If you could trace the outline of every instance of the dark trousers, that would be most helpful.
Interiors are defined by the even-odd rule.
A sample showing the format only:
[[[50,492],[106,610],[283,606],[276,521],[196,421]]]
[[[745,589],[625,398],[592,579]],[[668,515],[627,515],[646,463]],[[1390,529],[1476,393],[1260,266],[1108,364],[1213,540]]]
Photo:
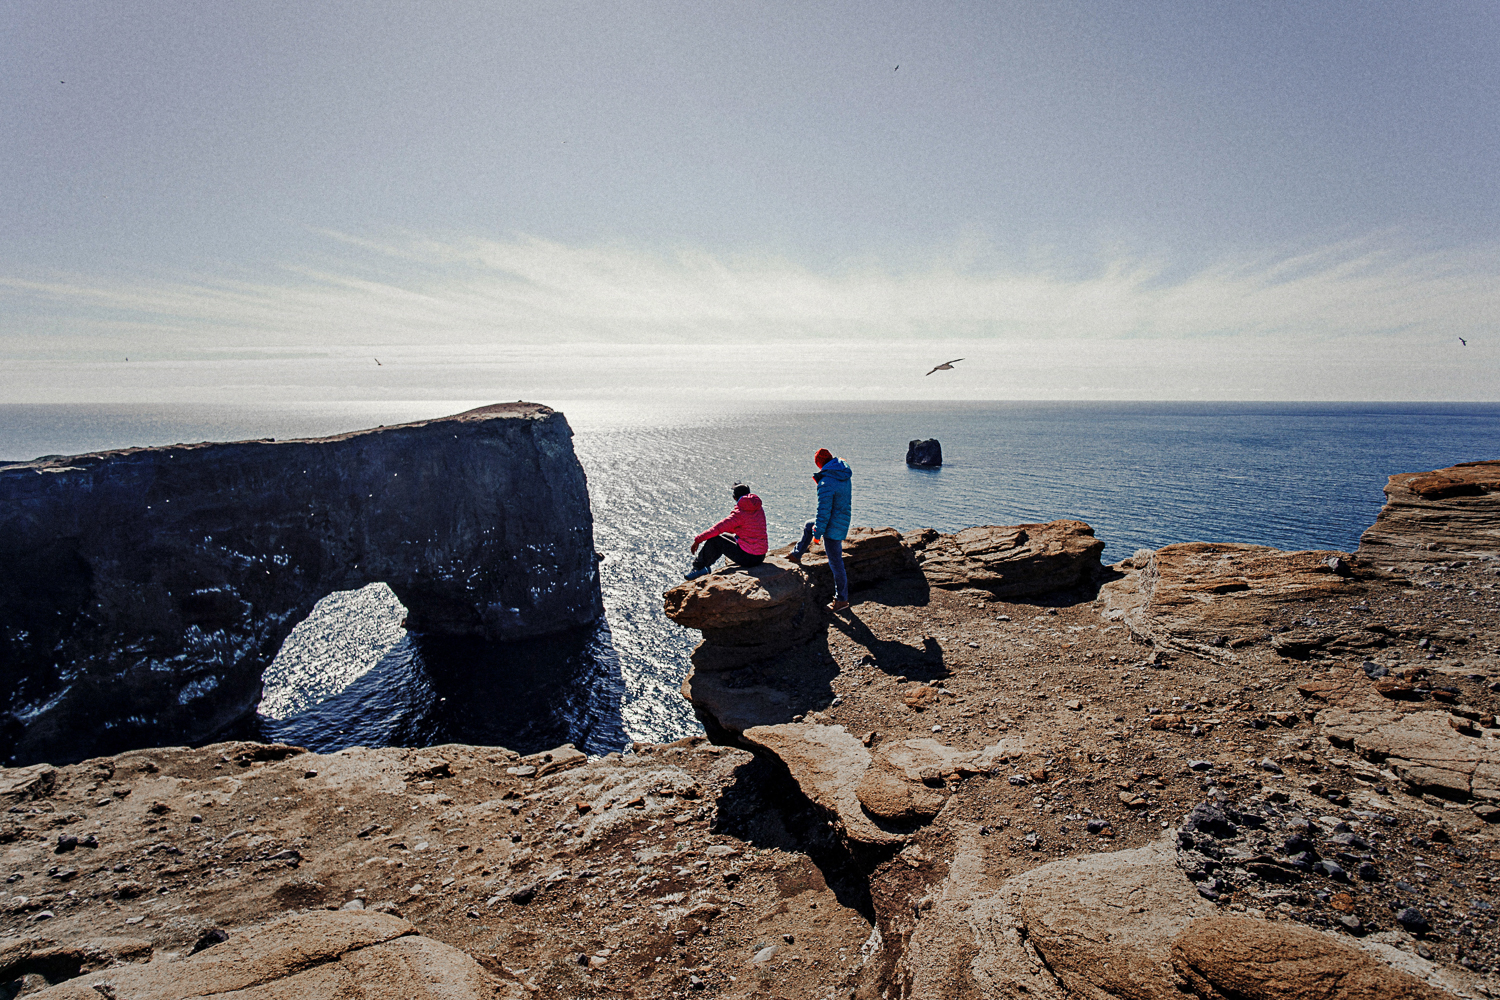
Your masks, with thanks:
[[[823,540],[830,570],[834,580],[835,598],[841,600],[848,600],[848,586],[846,568],[843,560],[842,540],[825,538]],[[805,554],[811,546],[815,525],[815,521],[806,521],[802,538],[793,548],[797,554]]]
[[[743,567],[751,567],[759,565],[764,562],[765,556],[746,553],[731,536],[720,534],[709,539],[702,544],[693,565],[693,569],[701,569],[710,567],[722,556]]]

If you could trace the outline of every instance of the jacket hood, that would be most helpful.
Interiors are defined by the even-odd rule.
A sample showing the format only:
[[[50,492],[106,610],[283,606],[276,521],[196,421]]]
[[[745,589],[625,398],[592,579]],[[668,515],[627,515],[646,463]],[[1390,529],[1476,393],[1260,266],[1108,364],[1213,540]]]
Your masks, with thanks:
[[[853,476],[850,468],[838,458],[834,458],[822,467],[819,474],[835,481],[847,481]]]
[[[756,494],[750,493],[739,498],[736,502],[737,507],[741,510],[747,513],[759,512],[762,508],[762,501]]]

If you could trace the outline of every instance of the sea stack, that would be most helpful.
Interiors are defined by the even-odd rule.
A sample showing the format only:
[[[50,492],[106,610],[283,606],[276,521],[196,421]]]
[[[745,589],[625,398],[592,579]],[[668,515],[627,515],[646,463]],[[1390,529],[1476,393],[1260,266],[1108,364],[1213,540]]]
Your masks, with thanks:
[[[42,459],[0,469],[0,620],[8,625],[0,645],[0,679],[10,720],[0,735],[0,754],[17,762],[75,760],[131,746],[202,741],[255,709],[263,674],[292,628],[327,594],[385,581],[404,604],[413,631],[512,641],[586,625],[603,613],[587,489],[565,416],[541,405],[517,403],[485,407],[451,417],[353,432],[321,439],[176,445]]]
[[[909,442],[908,450],[906,456],[906,464],[917,467],[930,468],[940,467],[943,463],[941,447],[940,443],[937,439],[915,440]]]

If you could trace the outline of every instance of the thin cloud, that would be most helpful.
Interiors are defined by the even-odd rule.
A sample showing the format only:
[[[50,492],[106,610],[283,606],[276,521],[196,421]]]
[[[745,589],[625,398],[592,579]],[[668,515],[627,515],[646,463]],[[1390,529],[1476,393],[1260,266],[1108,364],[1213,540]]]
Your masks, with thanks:
[[[1489,331],[1500,317],[1500,255],[1494,250],[1400,254],[1369,240],[1258,259],[1226,260],[1169,280],[1164,266],[1126,258],[1100,263],[1088,277],[1041,269],[959,267],[945,262],[920,271],[894,272],[873,266],[823,273],[779,259],[722,258],[699,250],[665,254],[620,247],[573,247],[541,239],[374,240],[330,231],[325,234],[342,251],[331,265],[289,267],[273,280],[173,282],[0,278],[0,297],[10,313],[0,343],[7,355],[66,357],[74,345],[127,335],[137,344],[145,334],[177,349],[222,349],[226,335],[245,348],[427,342],[465,343],[650,342],[736,340],[987,338],[1037,340],[1233,337],[1364,338],[1420,333],[1470,336]]]

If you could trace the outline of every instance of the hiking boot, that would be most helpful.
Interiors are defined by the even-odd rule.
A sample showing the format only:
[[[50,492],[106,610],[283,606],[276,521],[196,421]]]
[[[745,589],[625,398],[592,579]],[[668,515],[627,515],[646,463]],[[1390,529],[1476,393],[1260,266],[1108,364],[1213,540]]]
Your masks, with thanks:
[[[707,575],[711,572],[710,568],[704,567],[693,569],[684,574],[684,580],[692,580]]]
[[[827,607],[830,612],[837,613],[850,607],[851,605],[849,601],[835,598]]]
[[[799,564],[805,553],[793,549],[786,557],[788,561]]]

